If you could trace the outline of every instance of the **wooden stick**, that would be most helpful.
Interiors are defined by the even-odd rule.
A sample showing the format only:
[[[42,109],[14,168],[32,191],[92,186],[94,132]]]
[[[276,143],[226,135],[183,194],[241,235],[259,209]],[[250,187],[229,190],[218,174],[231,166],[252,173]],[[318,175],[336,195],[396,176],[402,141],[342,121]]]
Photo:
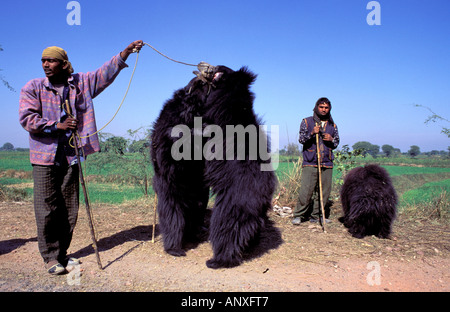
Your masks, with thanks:
[[[155,241],[155,230],[156,226],[157,212],[157,195],[155,192],[154,209],[154,213],[152,235],[152,243],[156,242]]]
[[[321,165],[321,158],[319,142],[319,135],[317,132],[316,137],[317,155],[318,163],[319,183],[319,192],[320,202],[322,217],[322,228],[325,233],[326,233],[325,226],[325,214],[323,202],[323,193],[322,184]],[[316,127],[320,124],[316,123]]]
[[[79,171],[79,176],[80,182],[82,186],[86,209],[89,227],[90,227],[90,232],[94,250],[96,255],[97,263],[100,270],[103,270],[98,249],[97,244],[93,222],[86,188],[82,168],[81,161],[78,148],[79,148],[78,140],[76,130],[71,133],[72,135],[74,144],[75,154],[76,154]],[[66,112],[71,116],[70,107],[67,99],[66,102]]]

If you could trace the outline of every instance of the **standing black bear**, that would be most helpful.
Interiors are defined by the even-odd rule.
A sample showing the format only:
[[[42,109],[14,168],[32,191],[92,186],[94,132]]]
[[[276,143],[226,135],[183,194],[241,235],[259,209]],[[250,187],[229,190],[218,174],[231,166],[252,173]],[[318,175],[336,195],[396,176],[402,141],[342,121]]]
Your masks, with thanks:
[[[396,215],[397,195],[387,171],[383,168],[374,164],[358,167],[351,170],[345,177],[343,186],[340,191],[340,195],[343,208],[344,216],[338,219],[348,228],[349,233],[354,237],[359,238],[369,235],[374,235],[380,238],[388,238],[391,233],[391,227]]]
[[[265,144],[267,156],[267,138],[264,132],[259,131],[259,121],[253,110],[254,94],[248,89],[257,77],[244,67],[236,72],[224,66],[211,67],[207,76],[197,73],[198,77],[191,80],[187,86],[175,92],[172,98],[165,103],[153,129],[151,155],[155,172],[153,184],[158,197],[158,211],[165,252],[175,256],[185,256],[184,244],[195,240],[202,232],[210,191],[216,195],[209,226],[209,238],[215,255],[205,263],[211,268],[230,267],[239,265],[242,261],[242,254],[253,242],[257,242],[261,229],[268,223],[267,214],[277,182],[275,174],[271,171],[261,171],[261,165],[270,165],[269,157],[261,157],[260,153],[254,156],[255,148]],[[248,130],[255,129],[256,137],[247,133],[242,141],[238,134],[225,137],[229,127],[238,125]]]

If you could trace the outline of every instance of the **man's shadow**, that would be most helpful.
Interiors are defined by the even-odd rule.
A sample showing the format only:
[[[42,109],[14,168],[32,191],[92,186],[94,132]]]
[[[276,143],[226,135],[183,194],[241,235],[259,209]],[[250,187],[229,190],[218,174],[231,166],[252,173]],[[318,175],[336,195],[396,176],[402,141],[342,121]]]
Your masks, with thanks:
[[[122,244],[129,241],[136,241],[139,243],[137,245],[131,248],[123,254],[114,260],[103,266],[103,270],[104,269],[109,266],[113,263],[120,260],[142,244],[147,241],[151,241],[153,234],[153,225],[142,225],[126,230],[122,231],[105,238],[101,238],[97,243],[98,251],[103,252],[113,248]],[[96,252],[91,244],[77,251],[71,255],[72,257],[79,258],[85,257]],[[155,227],[155,238],[159,235],[158,224]]]
[[[22,238],[16,239],[12,239],[8,240],[0,241],[0,255],[6,254],[18,248],[19,248],[29,242],[35,242],[37,241],[37,237],[32,237],[34,238],[24,239],[20,239]]]

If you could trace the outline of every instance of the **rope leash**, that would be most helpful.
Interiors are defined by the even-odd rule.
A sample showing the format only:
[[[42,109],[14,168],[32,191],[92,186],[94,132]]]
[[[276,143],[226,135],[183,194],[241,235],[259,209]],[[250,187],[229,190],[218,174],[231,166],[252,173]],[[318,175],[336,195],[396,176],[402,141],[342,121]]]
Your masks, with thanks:
[[[153,50],[161,55],[166,58],[174,62],[189,66],[198,66],[198,65],[187,63],[179,61],[176,60],[169,57],[158,50],[151,45],[145,42],[143,42],[143,44],[148,46],[153,49]],[[138,51],[137,53],[139,53]]]
[[[211,84],[211,82],[214,76],[215,70],[215,66],[213,66],[205,62],[201,62],[196,65],[179,61],[176,60],[169,57],[158,50],[151,45],[145,42],[143,44],[148,46],[161,55],[166,58],[174,62],[179,63],[184,65],[197,67],[199,71],[194,71],[193,73],[201,80],[206,83]],[[139,53],[138,51],[135,52]]]
[[[79,136],[80,139],[84,139],[92,136],[98,133],[104,129],[113,121],[120,110],[125,100],[131,85],[132,80],[134,76],[135,71],[137,66],[139,56],[139,52],[137,52],[136,60],[135,63],[126,91],[122,100],[118,108],[113,116],[103,127],[91,134],[89,134],[85,136]]]
[[[140,52],[135,49],[132,51],[137,53],[135,64],[124,96],[118,108],[113,116],[103,127],[91,134],[84,136],[80,136],[77,130],[72,131],[72,134],[69,140],[69,145],[75,148],[80,175],[80,181],[82,185],[89,227],[91,235],[92,243],[96,256],[99,269],[103,269],[100,258],[98,247],[93,214],[89,204],[90,200],[86,182],[85,183],[79,151],[81,151],[82,156],[85,157],[83,148],[81,142],[81,140],[92,136],[98,133],[108,126],[115,118],[120,110],[127,96],[137,67]],[[201,62],[197,65],[178,61],[167,56],[149,44],[144,42],[144,45],[147,45],[159,54],[168,59],[174,62],[188,66],[193,66],[197,67],[199,71],[192,72],[201,80],[211,86],[215,71],[215,67],[205,62]],[[156,217],[157,196],[155,194],[153,231],[152,236],[152,241],[154,244]],[[65,106],[65,111],[69,116],[74,117],[71,111],[68,101],[66,99]]]
[[[143,44],[148,46],[156,52],[162,56],[174,62],[188,66],[192,66],[197,67],[199,71],[192,72],[200,79],[206,83],[210,83],[213,78],[214,72],[215,67],[205,62],[201,62],[197,65],[184,62],[173,59],[158,50],[148,43],[143,42]],[[121,108],[126,98],[132,82],[138,62],[139,56],[139,52],[135,49],[132,51],[137,53],[135,64],[125,93],[123,98],[118,108],[113,116],[103,127],[91,134],[84,136],[78,136],[79,139],[84,139],[92,136],[98,133],[104,129],[114,120]]]

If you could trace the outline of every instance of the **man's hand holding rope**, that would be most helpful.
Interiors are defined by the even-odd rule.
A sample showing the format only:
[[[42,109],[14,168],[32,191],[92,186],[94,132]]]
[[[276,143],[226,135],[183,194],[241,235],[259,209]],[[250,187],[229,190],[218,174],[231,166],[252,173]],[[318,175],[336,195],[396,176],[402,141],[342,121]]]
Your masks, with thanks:
[[[144,44],[145,43],[141,40],[136,40],[138,41],[135,41],[130,44],[120,53],[123,60],[126,61],[128,57],[131,53],[138,52],[140,51]]]

